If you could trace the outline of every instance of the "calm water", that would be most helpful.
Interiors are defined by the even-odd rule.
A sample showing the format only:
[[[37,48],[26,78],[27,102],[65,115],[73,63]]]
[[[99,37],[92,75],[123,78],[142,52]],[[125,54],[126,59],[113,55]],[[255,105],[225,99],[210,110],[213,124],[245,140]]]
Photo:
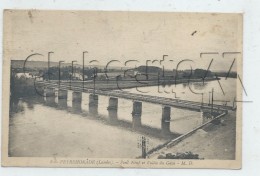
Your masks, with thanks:
[[[25,99],[14,100],[11,105],[10,120],[10,135],[9,152],[10,156],[41,156],[46,157],[55,156],[66,157],[64,156],[77,157],[98,157],[133,158],[141,155],[141,150],[138,146],[141,135],[149,139],[148,148],[151,149],[167,141],[193,129],[205,122],[199,112],[190,111],[176,108],[171,108],[171,120],[167,128],[167,133],[164,132],[165,124],[161,122],[162,110],[162,106],[148,103],[143,103],[142,116],[140,120],[132,118],[132,110],[133,102],[129,100],[118,99],[118,112],[116,117],[109,116],[107,109],[109,98],[104,96],[99,96],[97,113],[90,113],[94,111],[89,108],[89,94],[83,93],[81,103],[72,103],[72,92],[69,90],[67,101],[61,101],[56,98],[48,98],[36,97],[32,99]],[[236,79],[220,80],[224,95],[217,81],[206,82],[204,85],[201,83],[192,83],[189,90],[188,84],[183,84],[161,87],[154,86],[136,89],[129,89],[124,91],[135,93],[147,92],[143,94],[165,97],[185,99],[201,102],[202,98],[201,92],[203,94],[203,102],[209,102],[209,93],[214,87],[214,99],[219,101],[214,103],[222,104],[219,100],[231,101],[227,103],[232,106],[235,95]],[[196,94],[192,93],[190,89]]]

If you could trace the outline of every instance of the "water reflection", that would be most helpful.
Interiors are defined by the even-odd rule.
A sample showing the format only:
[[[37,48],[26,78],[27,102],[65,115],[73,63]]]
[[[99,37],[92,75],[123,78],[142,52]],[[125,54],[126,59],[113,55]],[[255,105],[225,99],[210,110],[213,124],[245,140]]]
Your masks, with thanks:
[[[10,110],[10,115],[14,114],[15,113],[23,112],[24,111],[24,107],[22,103],[20,102],[22,101],[17,98],[10,98],[10,107],[9,112]],[[33,108],[32,106],[31,110]]]
[[[116,110],[114,109],[109,109],[108,107],[108,113],[109,119],[112,123],[114,121],[118,121],[118,113],[116,108]]]
[[[81,106],[81,102],[73,102],[72,106],[72,110],[77,113],[81,113],[82,111]]]
[[[98,117],[102,116],[106,120],[111,122],[126,121],[130,125],[133,130],[141,131],[143,130],[139,130],[145,126],[152,127],[149,129],[154,129],[163,136],[171,136],[171,134],[182,134],[187,132],[203,123],[203,120],[200,120],[200,113],[191,111],[184,110],[176,108],[170,108],[167,116],[172,117],[171,119],[162,120],[162,110],[161,106],[144,102],[138,105],[139,102],[133,102],[136,103],[136,107],[130,100],[119,99],[118,109],[108,108],[109,98],[105,96],[99,96],[93,99],[93,95],[84,95],[90,99],[86,100],[82,99],[80,102],[69,99],[66,101],[62,99],[58,99],[58,104],[55,102],[53,97],[47,97],[44,104],[48,106],[54,107],[58,109],[62,109],[67,110],[72,113],[78,114],[82,114],[84,116],[89,116]],[[131,115],[130,111],[134,105],[136,113]],[[99,98],[102,103],[98,103]],[[72,106],[68,106],[69,103]]]
[[[162,135],[169,135],[171,133],[170,128],[170,121],[166,121],[162,119],[161,121],[161,125]]]
[[[203,82],[205,83],[201,82],[193,82],[195,83],[190,83],[195,90],[202,90],[207,89],[208,85],[208,82]]]
[[[67,99],[58,99],[58,108],[61,109],[67,109]]]
[[[89,111],[83,110],[82,107],[82,102],[72,102],[72,107],[68,107],[67,105],[67,101],[63,99],[59,99],[57,104],[55,101],[55,97],[45,97],[43,98],[36,97],[30,100],[26,99],[20,100],[20,101],[32,104],[42,104],[42,105],[54,108],[58,110],[65,110],[69,112],[81,115],[83,117],[100,122],[107,125],[113,126],[119,128],[123,128],[124,130],[128,130],[137,132],[143,135],[151,136],[156,138],[171,139],[176,137],[180,135],[177,133],[170,132],[169,127],[170,122],[162,122],[161,129],[155,128],[141,123],[142,119],[141,114],[137,115],[133,115],[132,117],[132,121],[128,121],[120,119],[118,119],[118,114],[117,110],[113,109],[108,109],[107,112],[108,116],[100,115],[98,113],[98,109],[96,105],[97,104],[89,104]],[[11,101],[13,105],[13,107],[22,109],[24,110],[23,106],[19,105],[18,101]],[[33,109],[33,106],[29,108]],[[14,112],[15,112],[13,108],[12,110]],[[42,98],[44,101],[41,101]]]
[[[140,129],[142,125],[141,120],[141,116],[139,115],[133,115],[132,120],[132,128],[136,130]]]
[[[56,106],[55,97],[56,96],[46,96],[48,97],[44,97],[45,104],[48,106]]]
[[[99,99],[98,95],[90,94],[89,95],[89,113],[96,116],[98,115],[98,101]]]

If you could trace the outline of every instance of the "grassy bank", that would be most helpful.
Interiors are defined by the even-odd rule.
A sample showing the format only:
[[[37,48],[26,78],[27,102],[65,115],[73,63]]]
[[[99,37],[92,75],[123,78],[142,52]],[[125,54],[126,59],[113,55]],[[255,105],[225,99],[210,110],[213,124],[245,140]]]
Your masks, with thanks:
[[[197,131],[192,135],[180,142],[173,146],[169,148],[160,150],[152,155],[151,158],[157,158],[161,155],[164,155],[168,153],[181,153],[190,152],[198,154],[200,158],[208,159],[212,159],[229,160],[235,159],[235,152],[236,130],[236,116],[233,111],[221,118],[221,123],[219,125],[210,123],[203,128]]]

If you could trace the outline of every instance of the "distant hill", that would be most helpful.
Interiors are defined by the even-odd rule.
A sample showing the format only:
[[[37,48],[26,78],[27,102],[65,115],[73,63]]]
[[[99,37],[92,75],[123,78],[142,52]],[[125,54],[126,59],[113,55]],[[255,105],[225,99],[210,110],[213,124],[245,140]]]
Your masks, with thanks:
[[[33,69],[44,69],[48,68],[48,62],[46,61],[27,61],[26,64],[26,68]],[[11,64],[12,68],[23,68],[24,66],[24,60],[11,60]],[[121,70],[132,69],[129,67],[122,67],[109,65],[108,67],[109,71],[111,69],[117,70]],[[105,69],[106,66],[104,65],[89,65],[85,64],[85,68],[88,67],[95,67],[99,69]],[[58,67],[59,65],[59,63],[57,62],[50,62],[50,67]],[[74,63],[74,67],[78,67],[82,68],[82,65],[80,64]],[[62,66],[71,66],[71,63],[62,63]]]
[[[42,69],[47,68],[48,68],[48,62],[44,61],[27,61],[26,64],[26,68]],[[12,68],[23,68],[24,66],[24,60],[11,60],[11,64]],[[58,67],[59,65],[59,63],[57,62],[50,62],[50,67]],[[95,65],[91,65],[91,67],[103,68],[106,66]],[[62,63],[62,66],[71,66],[71,63]],[[74,66],[77,67],[82,67],[82,65],[74,63]],[[86,64],[85,67],[88,67]],[[120,68],[122,67],[117,67]]]
[[[27,61],[26,64],[26,68],[47,68],[48,66],[48,62],[42,61]],[[24,66],[24,60],[12,60],[11,63],[12,68],[23,68]],[[50,66],[52,67],[53,66],[58,66],[58,63],[56,62],[50,62]]]

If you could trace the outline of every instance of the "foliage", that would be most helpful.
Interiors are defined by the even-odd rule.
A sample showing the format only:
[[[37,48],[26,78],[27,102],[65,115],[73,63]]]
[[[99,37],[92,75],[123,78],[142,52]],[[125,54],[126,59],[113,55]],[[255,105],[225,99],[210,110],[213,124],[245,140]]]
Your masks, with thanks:
[[[159,154],[158,159],[201,159],[198,154],[194,154],[191,152],[185,152],[183,153],[175,153],[177,154],[172,153],[168,153],[164,155],[160,155]]]

